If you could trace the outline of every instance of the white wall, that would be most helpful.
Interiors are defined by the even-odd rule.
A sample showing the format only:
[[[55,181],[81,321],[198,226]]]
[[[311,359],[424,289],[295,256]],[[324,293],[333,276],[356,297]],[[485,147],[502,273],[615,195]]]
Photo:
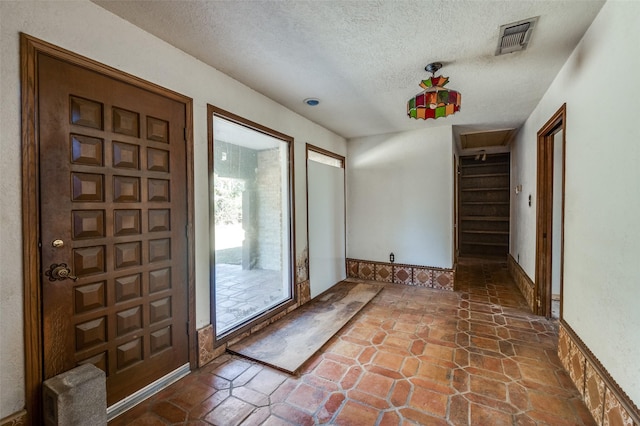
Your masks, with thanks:
[[[537,129],[531,134],[526,123],[518,133],[515,140],[511,144],[511,190],[520,185],[522,189],[519,193],[512,192],[510,207],[510,254],[522,267],[533,281],[535,275],[536,201],[536,173],[537,169],[536,136]],[[532,202],[530,207],[527,202],[530,195]]]
[[[314,298],[346,277],[345,259],[346,255],[345,240],[345,169],[313,161],[308,159],[308,203],[309,213],[308,217],[309,239],[309,267],[310,297]]]
[[[26,33],[191,97],[194,101],[195,207],[197,328],[209,324],[209,276],[207,136],[206,103],[213,104],[295,138],[296,247],[299,254],[306,245],[305,141],[342,154],[347,152],[344,139],[288,110],[236,81],[88,1],[72,1],[62,2],[0,1],[0,152],[0,188],[2,196],[0,207],[0,269],[3,277],[0,289],[0,419],[24,407],[22,242],[21,227],[21,152],[19,58],[19,32]]]
[[[565,101],[567,105],[566,139],[565,228],[563,317],[575,331],[634,402],[640,405],[640,311],[638,304],[640,297],[640,192],[640,127],[638,120],[640,109],[640,85],[637,81],[637,73],[640,68],[640,2],[608,0],[581,41],[519,133],[513,151],[513,166],[514,184],[523,183],[523,193],[513,201],[511,255],[520,254],[520,264],[532,279],[535,274],[535,217],[536,133]],[[534,205],[526,208],[523,195],[534,193]]]
[[[449,268],[453,266],[453,146],[451,125],[422,130],[352,139],[348,143],[347,168],[347,257],[366,260],[388,262],[390,252],[395,253],[395,262]]]

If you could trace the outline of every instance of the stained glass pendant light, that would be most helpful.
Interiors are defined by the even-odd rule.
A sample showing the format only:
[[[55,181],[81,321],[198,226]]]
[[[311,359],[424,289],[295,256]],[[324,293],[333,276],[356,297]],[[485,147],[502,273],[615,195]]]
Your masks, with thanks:
[[[454,114],[460,110],[461,100],[461,93],[444,87],[448,82],[448,77],[436,76],[434,75],[443,65],[438,62],[428,64],[425,68],[426,71],[432,73],[431,77],[421,82],[420,85],[425,90],[411,98],[407,103],[407,113],[409,117],[419,119],[424,119],[444,117]]]

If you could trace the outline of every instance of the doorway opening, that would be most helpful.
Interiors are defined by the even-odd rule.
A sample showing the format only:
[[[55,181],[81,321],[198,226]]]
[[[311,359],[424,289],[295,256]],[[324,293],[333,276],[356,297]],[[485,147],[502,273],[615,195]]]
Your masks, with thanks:
[[[458,190],[458,231],[459,257],[468,258],[480,258],[505,261],[509,247],[510,193],[509,189],[510,175],[510,153],[498,153],[472,156],[463,156],[459,158]]]
[[[550,318],[562,318],[563,245],[564,215],[564,189],[566,108],[566,103],[556,112],[538,132],[537,195],[536,258],[536,286],[535,290],[537,307],[537,314]]]
[[[215,326],[217,343],[223,341],[283,307],[294,299],[292,267],[292,220],[291,139],[220,110],[210,107],[211,120],[210,135],[211,142],[210,151],[211,246],[212,322]]]

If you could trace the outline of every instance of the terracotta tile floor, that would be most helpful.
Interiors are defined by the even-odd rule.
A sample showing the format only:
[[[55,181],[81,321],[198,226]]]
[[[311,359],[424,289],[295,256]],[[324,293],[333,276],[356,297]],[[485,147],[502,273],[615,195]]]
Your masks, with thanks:
[[[556,355],[557,327],[555,323],[530,314],[522,297],[509,277],[504,264],[460,264],[457,280],[459,289],[456,293],[390,284],[307,363],[298,378],[234,356],[224,355],[112,421],[111,425],[161,425],[172,424],[205,425],[303,425],[320,424],[343,425],[588,425],[595,424]]]

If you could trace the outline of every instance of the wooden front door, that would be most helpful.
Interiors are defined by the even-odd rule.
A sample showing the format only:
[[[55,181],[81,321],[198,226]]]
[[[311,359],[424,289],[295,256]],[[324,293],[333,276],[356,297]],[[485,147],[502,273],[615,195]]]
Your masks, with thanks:
[[[186,104],[40,52],[38,58],[37,91],[39,181],[43,352],[43,375],[46,379],[85,363],[93,363],[107,373],[108,405],[112,404],[188,362],[188,333],[187,162],[185,136]]]

